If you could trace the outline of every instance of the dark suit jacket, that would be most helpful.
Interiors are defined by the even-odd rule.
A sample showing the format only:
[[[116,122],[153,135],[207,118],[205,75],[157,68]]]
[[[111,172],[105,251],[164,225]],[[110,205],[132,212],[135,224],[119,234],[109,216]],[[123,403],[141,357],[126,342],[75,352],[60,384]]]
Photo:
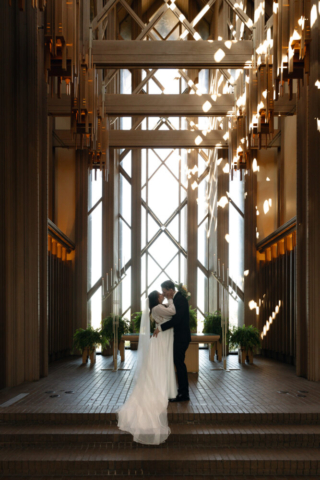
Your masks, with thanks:
[[[189,324],[189,307],[187,299],[178,291],[173,299],[173,302],[176,309],[176,313],[171,320],[162,324],[161,326],[162,332],[172,328],[174,329],[174,343],[187,343],[191,342],[191,334]]]

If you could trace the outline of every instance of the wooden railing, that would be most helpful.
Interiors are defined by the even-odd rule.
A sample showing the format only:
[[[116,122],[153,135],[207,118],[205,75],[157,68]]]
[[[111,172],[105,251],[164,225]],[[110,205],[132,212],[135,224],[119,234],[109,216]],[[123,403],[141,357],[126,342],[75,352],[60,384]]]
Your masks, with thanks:
[[[54,223],[49,220],[48,223],[48,348],[49,362],[62,358],[70,354],[72,343],[74,316],[73,291],[73,273],[72,260],[68,260],[68,256],[75,248],[74,243],[57,228]]]
[[[271,235],[257,244],[258,255],[258,272],[259,324],[260,330],[264,332],[262,342],[262,352],[267,356],[294,364],[296,352],[296,317],[295,294],[296,236],[296,219],[294,218],[278,229]]]

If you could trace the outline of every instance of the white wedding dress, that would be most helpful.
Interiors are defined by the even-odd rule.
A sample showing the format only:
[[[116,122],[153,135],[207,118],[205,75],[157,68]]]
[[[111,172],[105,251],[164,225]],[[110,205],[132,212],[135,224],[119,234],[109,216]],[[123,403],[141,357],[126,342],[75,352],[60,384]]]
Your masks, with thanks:
[[[151,445],[157,445],[165,441],[170,433],[167,417],[168,398],[176,398],[177,388],[173,358],[173,329],[162,332],[156,337],[150,337],[150,326],[148,306],[148,299],[142,316],[140,330],[137,361],[134,378],[134,385],[131,395],[117,413],[119,429],[131,433],[135,442]],[[176,312],[173,302],[169,300],[168,308],[161,304],[152,308],[152,317],[158,325],[170,320]]]

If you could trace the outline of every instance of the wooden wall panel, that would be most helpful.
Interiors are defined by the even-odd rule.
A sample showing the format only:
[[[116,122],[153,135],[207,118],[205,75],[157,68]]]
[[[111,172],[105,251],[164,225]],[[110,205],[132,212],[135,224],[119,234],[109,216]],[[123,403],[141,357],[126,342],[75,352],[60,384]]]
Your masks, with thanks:
[[[14,386],[26,381],[34,381],[47,374],[46,337],[46,263],[47,253],[46,238],[47,194],[46,171],[47,152],[46,115],[46,86],[44,77],[43,54],[43,31],[37,27],[44,23],[43,15],[27,1],[24,11],[19,11],[17,2],[0,2],[1,60],[6,66],[1,73],[1,81],[0,102],[2,107],[1,130],[4,139],[1,151],[1,169],[4,185],[0,212],[1,222],[4,226],[0,249],[6,255],[0,265],[0,276],[5,284],[5,300],[2,305],[0,322],[5,344],[0,386]]]
[[[57,245],[56,241],[49,237],[48,254],[48,356],[49,362],[65,357],[69,354],[72,347],[74,330],[73,287],[73,266],[71,260],[67,260],[64,252],[61,253],[61,246]]]
[[[320,76],[320,66],[319,62],[320,50],[320,20],[319,15],[315,15],[313,25],[309,31],[311,35],[310,52],[310,71],[309,84],[305,81],[300,90],[300,97],[297,101],[297,268],[296,272],[297,332],[297,374],[314,381],[320,381],[320,352],[319,348],[320,334],[319,314],[320,304],[319,287],[320,283],[319,220],[320,192],[318,179],[319,171],[320,134],[317,130],[317,119],[320,119],[320,110],[319,91],[315,85]],[[312,0],[310,6],[315,13],[318,8],[318,3]]]
[[[75,277],[74,294],[75,314],[74,331],[78,328],[87,328],[87,255],[88,249],[87,245],[88,241],[88,165],[88,150],[77,150],[76,155],[76,230],[75,237],[76,241],[75,258]]]
[[[244,317],[246,325],[256,325],[256,311],[249,308],[249,301],[256,299],[256,290],[257,286],[256,269],[256,212],[255,208],[257,195],[257,175],[253,172],[251,164],[253,158],[250,158],[250,167],[247,174],[244,178],[245,184],[245,190],[247,194],[245,201],[244,220],[244,227],[245,231],[244,236],[244,270],[250,271],[247,276],[244,276]]]
[[[258,292],[258,296],[261,301],[259,317],[259,329],[263,329],[273,312],[276,314],[274,319],[262,341],[262,351],[266,356],[290,363],[295,364],[296,360],[295,341],[296,343],[296,318],[295,295],[295,278],[296,272],[295,268],[296,256],[296,231],[267,248],[264,253],[265,255],[265,261],[260,261],[257,277]],[[279,312],[276,313],[276,306],[279,306]]]

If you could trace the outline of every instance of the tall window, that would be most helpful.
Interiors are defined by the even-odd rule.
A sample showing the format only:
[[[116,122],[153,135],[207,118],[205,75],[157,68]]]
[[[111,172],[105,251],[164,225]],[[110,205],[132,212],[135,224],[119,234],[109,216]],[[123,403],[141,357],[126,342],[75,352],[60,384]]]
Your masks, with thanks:
[[[187,235],[188,201],[187,197],[188,181],[188,152],[184,149],[155,149],[141,149],[141,301],[153,290],[159,290],[162,282],[168,279],[185,283],[187,276]],[[198,267],[194,273],[198,280],[197,299],[193,298],[191,304],[198,309],[198,332],[203,330],[203,315],[208,311],[208,217],[207,184],[209,156],[209,150],[199,150],[197,161],[197,172],[193,179],[197,178],[198,210],[198,219],[194,226],[198,231]],[[120,211],[119,232],[121,259],[122,264],[130,262],[132,231],[131,216],[132,194],[132,176],[135,174],[131,150],[120,150]],[[160,70],[143,86],[145,94],[176,94],[185,92],[189,87],[177,70]],[[191,128],[190,121],[185,118],[171,117],[173,118],[146,117],[140,127],[145,130],[179,130]],[[121,305],[123,317],[130,319],[131,313],[131,287],[131,272],[129,267],[128,275],[122,285]],[[127,70],[122,70],[120,76],[121,94],[131,94],[131,73]],[[209,75],[207,70],[202,70],[199,75],[198,86],[204,94],[209,92]],[[209,127],[208,117],[193,119],[198,122],[193,128],[206,131]],[[122,118],[120,122],[120,128],[125,129],[134,128],[134,120]],[[147,75],[143,70],[142,79]]]
[[[89,173],[88,180],[88,264],[87,289],[89,294],[88,307],[88,324],[96,328],[100,328],[101,322],[101,296],[102,294],[101,287],[96,288],[101,279],[102,263],[102,176],[102,172],[96,170]]]
[[[142,289],[141,293],[142,299],[153,290],[159,290],[161,284],[164,280],[171,279],[178,282],[186,280],[186,258],[187,254],[186,245],[187,198],[187,178],[186,173],[187,167],[185,151],[161,149],[148,149],[142,151],[142,182],[141,197],[142,201],[141,222],[142,226],[141,233],[142,245],[141,262]]]

